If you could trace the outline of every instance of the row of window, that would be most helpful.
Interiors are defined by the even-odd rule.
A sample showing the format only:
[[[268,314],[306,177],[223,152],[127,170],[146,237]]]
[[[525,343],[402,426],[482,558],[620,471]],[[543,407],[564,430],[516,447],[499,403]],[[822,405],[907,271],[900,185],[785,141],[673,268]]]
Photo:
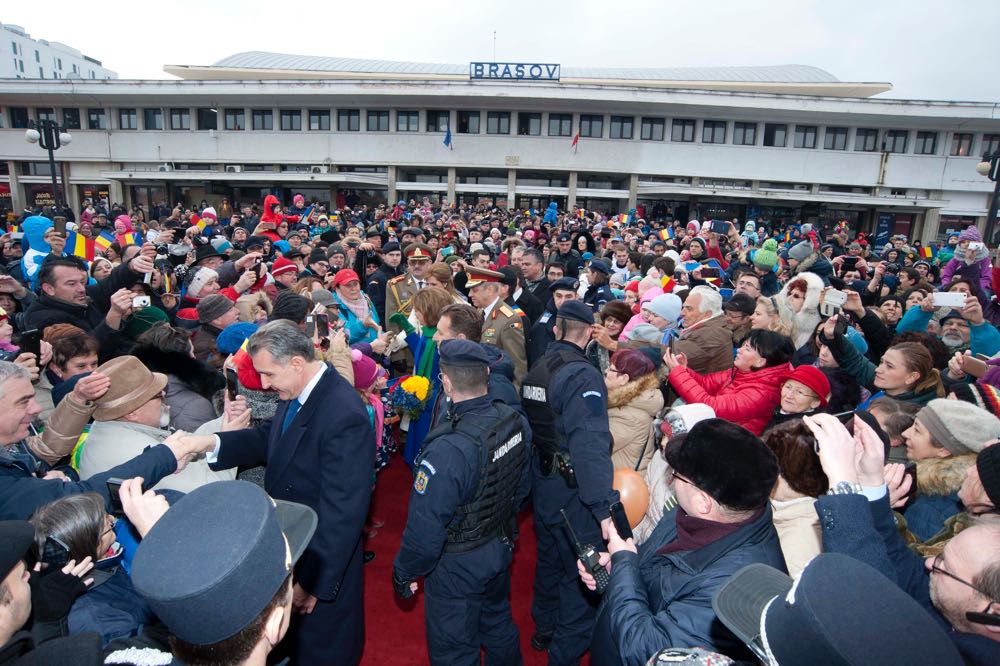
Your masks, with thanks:
[[[757,146],[815,149],[819,147],[820,127],[813,125],[791,125],[780,123],[765,123],[747,122],[733,121],[730,141],[728,121],[704,120],[700,122],[700,143]],[[824,127],[822,149],[844,151],[910,153],[910,130],[857,128],[849,147],[849,127]],[[192,130],[192,110],[188,108],[159,108],[119,108],[117,112],[118,130],[139,130],[140,111],[144,130]],[[606,122],[604,115],[580,113],[578,131],[582,138],[634,139],[636,117],[611,115]],[[273,109],[251,109],[249,122],[244,108],[222,109],[222,128],[229,131],[253,130],[268,131],[276,129]],[[692,119],[670,119],[669,141],[691,144],[697,141],[699,121]],[[667,118],[640,117],[639,140],[664,142],[668,137]],[[519,111],[516,115],[516,134],[526,136],[541,136],[543,127],[543,113]],[[512,112],[486,112],[485,134],[506,135],[512,132]],[[481,111],[458,111],[456,132],[460,134],[480,134],[484,130]],[[940,131],[916,131],[912,153],[923,155],[937,155]],[[548,113],[547,136],[572,137],[573,115],[564,113]],[[336,130],[342,132],[361,131],[362,111],[357,109],[338,109],[336,113]],[[368,110],[363,114],[367,132],[390,132],[390,110]],[[305,112],[305,128],[311,131],[331,131],[332,114],[327,108]],[[278,110],[278,128],[283,131],[303,131],[304,114],[300,109]],[[420,111],[395,111],[395,132],[420,132]],[[199,107],[194,114],[198,131],[220,129],[219,110]],[[972,154],[974,133],[952,133],[949,155],[967,156]],[[444,132],[449,129],[450,111],[425,111],[425,127],[427,132]],[[94,130],[110,129],[106,109],[87,109],[87,128]],[[29,122],[28,108],[10,107],[10,126],[25,129]],[[62,125],[68,129],[81,129],[80,109],[64,108]],[[983,134],[982,153],[1000,150],[1000,134]],[[37,119],[57,121],[55,108],[37,108]]]

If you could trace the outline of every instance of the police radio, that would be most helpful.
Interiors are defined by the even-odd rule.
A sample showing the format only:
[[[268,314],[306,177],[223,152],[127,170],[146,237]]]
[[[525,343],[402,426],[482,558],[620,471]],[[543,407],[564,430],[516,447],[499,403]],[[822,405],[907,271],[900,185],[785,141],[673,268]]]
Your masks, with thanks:
[[[590,575],[594,577],[596,584],[596,593],[603,594],[609,582],[609,575],[606,569],[599,562],[599,554],[594,546],[589,544],[585,546],[581,545],[564,510],[560,509],[566,528],[574,549],[585,569]]]

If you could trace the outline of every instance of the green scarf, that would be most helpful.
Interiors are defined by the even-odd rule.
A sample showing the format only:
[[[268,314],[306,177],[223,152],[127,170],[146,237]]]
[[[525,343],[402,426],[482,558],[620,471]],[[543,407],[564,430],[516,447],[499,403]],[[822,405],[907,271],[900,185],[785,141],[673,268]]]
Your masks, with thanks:
[[[432,339],[436,332],[436,327],[423,326],[421,329],[421,334],[425,341],[420,357],[416,361],[414,374],[428,378],[432,383],[438,380],[432,376],[434,362],[437,352],[436,342]]]

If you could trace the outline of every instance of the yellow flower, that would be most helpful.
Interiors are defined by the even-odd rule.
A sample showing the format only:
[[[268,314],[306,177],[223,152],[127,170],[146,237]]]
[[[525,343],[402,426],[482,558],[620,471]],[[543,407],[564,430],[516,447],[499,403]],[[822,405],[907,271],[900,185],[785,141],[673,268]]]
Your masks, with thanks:
[[[429,389],[429,380],[421,376],[411,376],[401,383],[403,390],[416,396],[418,400],[426,400]]]

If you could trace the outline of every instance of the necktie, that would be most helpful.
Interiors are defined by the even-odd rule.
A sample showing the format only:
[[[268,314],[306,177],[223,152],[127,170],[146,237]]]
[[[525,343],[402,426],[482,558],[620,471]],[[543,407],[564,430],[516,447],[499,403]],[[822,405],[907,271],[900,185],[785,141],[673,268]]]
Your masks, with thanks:
[[[423,280],[419,280],[417,281],[418,289],[423,289],[425,284]]]
[[[299,399],[294,399],[288,404],[288,408],[283,423],[281,432],[284,433],[290,425],[301,406]]]

